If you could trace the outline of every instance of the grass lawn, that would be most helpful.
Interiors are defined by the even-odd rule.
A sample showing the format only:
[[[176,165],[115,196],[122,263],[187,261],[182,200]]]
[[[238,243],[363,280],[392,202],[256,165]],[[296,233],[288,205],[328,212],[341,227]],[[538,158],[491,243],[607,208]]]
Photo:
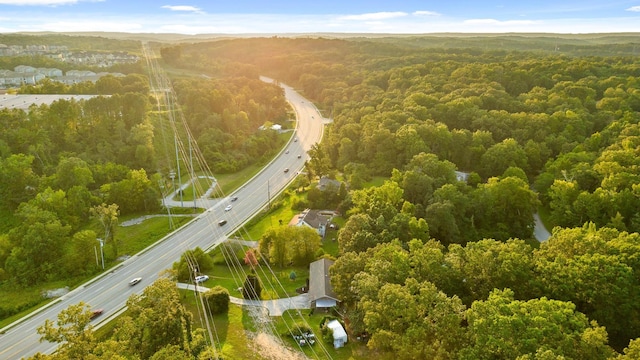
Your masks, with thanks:
[[[214,269],[205,273],[210,276],[210,280],[202,285],[210,288],[216,285],[222,286],[228,290],[231,296],[238,297],[242,297],[242,295],[237,289],[243,286],[244,281],[247,274],[251,273],[251,268],[242,261],[245,251],[249,248],[236,245],[227,244],[217,248],[210,254],[214,260],[215,264]],[[255,272],[263,285],[262,297],[264,300],[295,296],[298,295],[295,290],[306,285],[306,280],[309,275],[308,267],[288,267],[283,269],[273,268],[270,270],[259,267]],[[295,280],[291,280],[290,276],[293,271],[295,274]],[[229,259],[232,255],[236,257],[233,260]],[[226,254],[228,260],[225,260],[223,254]]]
[[[183,190],[182,201],[193,201],[194,197],[194,187],[198,198],[205,194],[206,191],[211,187],[213,180],[208,178],[202,178],[198,177],[195,182],[195,186],[191,185],[187,187]],[[180,200],[180,196],[177,195],[172,198],[174,200]]]
[[[390,179],[387,177],[376,176],[371,180],[363,184],[363,188],[376,187],[382,186],[384,183],[384,181]]]
[[[320,359],[329,358],[337,360],[346,360],[351,359],[355,360],[382,359],[378,353],[372,354],[363,342],[350,338],[345,346],[339,349],[335,349],[332,343],[323,342],[320,324],[324,317],[330,315],[323,313],[315,313],[309,316],[310,310],[302,310],[300,315],[297,310],[289,310],[284,313],[282,317],[273,317],[276,331],[281,337],[287,346],[294,348],[299,348],[293,338],[287,335],[290,329],[295,329],[297,326],[305,328],[310,328],[314,333],[317,343],[312,346],[306,346],[302,347],[302,351],[309,357],[313,359]]]
[[[42,292],[48,290],[59,288],[66,286],[66,282],[60,281],[27,288],[17,287],[13,285],[6,283],[0,286],[0,303],[4,309],[10,306],[17,308],[24,308],[24,310],[16,314],[3,319],[0,322],[0,329],[18,320],[30,312],[35,310],[40,307],[45,305],[51,301],[42,297]]]
[[[302,351],[312,359],[330,358],[338,360],[367,360],[372,358],[383,359],[377,352],[374,357],[365,344],[354,339],[350,339],[346,346],[340,349],[334,349],[332,344],[322,343],[322,336],[319,325],[326,314],[318,313],[309,315],[309,310],[289,310],[280,317],[271,317],[274,333],[281,338],[286,347],[298,350],[299,347],[289,335],[289,330],[299,326],[312,329],[318,342],[312,346],[302,347]],[[247,309],[231,304],[227,314],[221,314],[209,317],[211,327],[214,331],[214,340],[217,344],[217,350],[226,359],[262,359],[256,350],[249,345],[253,343],[247,332],[256,332],[256,326]],[[180,290],[181,301],[194,316],[193,327],[206,328],[203,312],[199,308],[200,304],[192,291]]]
[[[292,217],[300,211],[291,209],[291,205],[295,200],[297,198],[302,198],[306,197],[306,194],[299,194],[289,190],[284,192],[273,201],[271,210],[257,215],[249,222],[245,229],[233,235],[247,240],[252,240],[256,241],[260,239],[265,232],[270,228],[288,224]]]
[[[216,349],[220,355],[221,352],[224,359],[255,359],[255,355],[254,350],[250,348],[249,344],[251,344],[244,329],[243,321],[246,321],[242,308],[231,303],[228,313],[224,314],[219,314],[209,317],[210,325],[214,333],[214,342],[217,344]],[[207,328],[200,302],[196,300],[194,291],[180,290],[181,302],[194,316],[193,321],[194,327],[203,328]]]
[[[253,177],[260,171],[261,171],[265,164],[255,164],[244,169],[238,172],[230,174],[221,174],[215,175],[218,182],[218,191],[213,192],[213,195],[218,194],[220,191],[224,194],[230,194]]]
[[[144,249],[166,236],[169,232],[173,231],[170,227],[169,216],[161,216],[159,217],[154,217],[144,220],[141,224],[123,227],[119,226],[116,231],[116,238],[119,243],[118,250],[118,255],[133,255]],[[190,216],[172,216],[173,225],[173,229],[177,229],[194,218]]]

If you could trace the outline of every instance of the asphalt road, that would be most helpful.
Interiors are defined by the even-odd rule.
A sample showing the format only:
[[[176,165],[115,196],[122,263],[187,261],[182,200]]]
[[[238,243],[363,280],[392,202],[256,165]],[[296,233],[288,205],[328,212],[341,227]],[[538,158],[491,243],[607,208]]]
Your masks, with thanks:
[[[32,356],[38,352],[49,354],[56,350],[57,344],[45,342],[40,343],[36,329],[48,319],[55,321],[59,312],[71,305],[82,301],[89,304],[94,308],[104,308],[104,313],[93,321],[105,321],[122,310],[128,297],[134,293],[141,293],[144,288],[153,283],[164,269],[170,268],[185,250],[197,247],[208,249],[222,242],[235,228],[240,226],[266,205],[268,200],[284,189],[298,171],[303,168],[307,150],[322,138],[323,120],[315,106],[289,87],[283,85],[286,97],[297,113],[298,125],[295,136],[299,140],[290,142],[285,150],[257,175],[233,194],[239,198],[234,202],[232,211],[225,212],[224,208],[228,203],[227,199],[221,200],[188,224],[170,234],[157,244],[123,262],[108,273],[72,291],[31,316],[0,330],[0,359],[9,360]],[[136,277],[141,277],[142,281],[134,286],[129,286],[128,281]],[[226,219],[228,224],[218,227],[218,220]],[[284,173],[285,168],[289,168],[290,172]],[[262,81],[271,81],[267,77]]]

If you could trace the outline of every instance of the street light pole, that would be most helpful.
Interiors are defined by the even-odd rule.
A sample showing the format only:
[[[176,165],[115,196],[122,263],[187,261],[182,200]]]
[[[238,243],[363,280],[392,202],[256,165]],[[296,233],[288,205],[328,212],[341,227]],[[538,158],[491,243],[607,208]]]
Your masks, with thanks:
[[[104,270],[105,267],[104,262],[104,254],[103,252],[104,240],[100,238],[97,238],[97,239],[100,243],[101,254],[102,264],[102,269]]]
[[[175,180],[175,171],[171,170],[169,174],[170,179],[172,180],[172,184],[174,192],[174,197],[177,190],[176,191]]]
[[[167,203],[166,205],[165,196],[165,192],[166,188],[165,183],[164,177],[161,183],[159,179],[159,185],[161,190],[162,202],[163,207],[167,210],[169,221],[169,227],[171,231],[173,228],[173,224],[171,214],[170,207]],[[173,179],[174,175],[172,171],[169,175],[173,181]]]

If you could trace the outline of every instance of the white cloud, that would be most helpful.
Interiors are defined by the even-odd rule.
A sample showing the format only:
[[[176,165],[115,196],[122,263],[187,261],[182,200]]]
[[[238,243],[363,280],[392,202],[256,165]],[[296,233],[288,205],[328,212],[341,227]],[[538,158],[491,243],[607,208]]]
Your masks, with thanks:
[[[356,15],[350,15],[342,16],[338,19],[343,20],[366,20],[364,21],[373,20],[380,20],[394,18],[403,17],[409,15],[405,12],[378,12],[376,13],[368,13]]]
[[[114,21],[116,22],[86,21],[78,21],[66,20],[68,21],[46,22],[33,26],[27,30],[25,28],[24,31],[37,31],[68,32],[100,31],[113,32],[136,32],[141,30],[143,28],[140,24],[132,22],[122,22]]]
[[[27,6],[49,6],[62,5],[73,4],[78,3],[79,0],[0,0],[0,4],[3,5]]]
[[[538,22],[531,20],[510,20],[502,21],[494,19],[469,19],[464,21],[465,24],[480,25],[496,25],[503,26],[526,25],[533,25]]]
[[[199,8],[194,6],[182,5],[178,5],[174,6],[170,5],[165,5],[161,7],[173,11],[180,11],[198,13],[203,13],[203,11]]]
[[[412,15],[417,16],[440,16],[441,14],[436,12],[430,11],[416,11],[412,13]]]
[[[626,11],[636,12],[640,12],[640,6],[633,6],[631,7],[626,9]]]

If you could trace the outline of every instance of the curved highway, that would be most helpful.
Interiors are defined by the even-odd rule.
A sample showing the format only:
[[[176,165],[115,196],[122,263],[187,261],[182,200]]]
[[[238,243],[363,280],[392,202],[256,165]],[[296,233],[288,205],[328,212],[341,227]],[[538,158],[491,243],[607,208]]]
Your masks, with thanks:
[[[229,201],[220,201],[186,225],[170,234],[153,246],[123,262],[108,273],[75,289],[46,307],[19,321],[0,330],[0,359],[18,359],[31,356],[39,352],[47,354],[54,352],[58,344],[40,341],[36,329],[48,319],[56,322],[58,312],[81,301],[90,304],[92,308],[103,308],[105,313],[98,320],[106,321],[110,316],[114,316],[123,309],[129,296],[134,293],[141,293],[144,288],[154,282],[162,271],[170,267],[185,250],[197,247],[207,249],[217,246],[231,233],[264,207],[271,197],[282,191],[302,168],[307,157],[305,152],[322,137],[323,125],[322,117],[315,106],[288,86],[282,85],[286,98],[295,110],[298,122],[296,133],[297,141],[291,141],[283,152],[258,174],[234,193],[238,198],[229,212],[223,210]],[[130,287],[127,282],[136,277],[142,277],[141,283]],[[228,220],[224,226],[217,225],[219,220]],[[261,79],[270,82],[268,78]],[[286,168],[291,170],[285,173]]]

